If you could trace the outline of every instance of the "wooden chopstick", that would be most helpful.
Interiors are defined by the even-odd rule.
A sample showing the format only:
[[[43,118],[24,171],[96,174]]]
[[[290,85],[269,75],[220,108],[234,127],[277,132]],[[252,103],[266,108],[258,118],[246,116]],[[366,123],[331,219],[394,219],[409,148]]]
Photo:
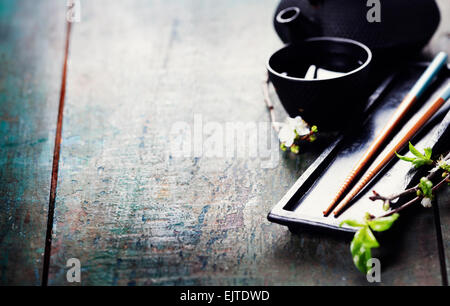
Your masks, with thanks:
[[[331,212],[335,205],[353,181],[366,166],[381,146],[390,135],[398,124],[403,118],[407,112],[414,103],[422,94],[440,70],[446,63],[447,54],[441,51],[433,60],[403,100],[391,118],[386,125],[351,171],[328,207],[323,213],[325,217]]]
[[[346,206],[377,173],[392,159],[395,153],[399,150],[413,137],[415,133],[419,131],[425,124],[442,106],[450,96],[450,82],[449,82],[439,96],[420,117],[417,121],[403,136],[381,159],[378,163],[370,167],[366,174],[361,179],[339,204],[334,212],[336,217]]]

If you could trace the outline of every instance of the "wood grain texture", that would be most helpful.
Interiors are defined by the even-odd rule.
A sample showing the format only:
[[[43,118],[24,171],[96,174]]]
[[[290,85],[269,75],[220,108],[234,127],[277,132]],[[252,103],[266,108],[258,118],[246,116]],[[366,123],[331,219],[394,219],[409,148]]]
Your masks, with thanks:
[[[445,256],[445,266],[447,273],[448,282],[450,282],[450,210],[450,188],[447,188],[437,195],[437,202],[439,206],[440,222],[442,232],[444,256]],[[444,51],[450,54],[450,1],[439,0],[437,1],[441,11],[441,23],[436,34],[434,36],[430,44],[427,49],[430,53]]]
[[[46,226],[48,201],[54,138],[64,46],[64,18],[65,6],[61,1],[28,1],[2,0],[0,6],[0,204],[0,284],[40,285]]]
[[[251,158],[247,156],[213,157],[220,149],[212,151],[205,145],[203,154],[195,154],[192,143],[189,157],[177,157],[172,146],[173,139],[194,130],[200,117],[206,131],[203,136],[206,141],[229,122],[266,122],[267,134],[270,128],[261,90],[267,56],[280,45],[271,25],[276,0],[224,1],[110,1],[97,0],[82,3],[82,22],[75,24],[72,31],[63,136],[49,280],[50,285],[66,285],[66,260],[75,256],[82,262],[82,285],[251,285],[290,284],[294,285],[333,284],[367,284],[366,278],[358,273],[351,260],[348,242],[328,236],[304,233],[294,236],[285,228],[267,221],[266,214],[315,158],[318,152],[311,152],[295,160],[280,154],[276,147],[270,147],[278,161],[274,168],[263,168],[261,157]],[[382,278],[383,284],[440,284],[433,214],[416,214],[401,225],[401,233],[385,244],[391,245]],[[176,122],[185,128],[177,133],[172,133]]]
[[[437,196],[437,201],[439,209],[440,221],[442,236],[443,240],[443,245],[442,245],[444,253],[445,261],[445,268],[447,272],[447,283],[450,282],[450,222],[450,188],[447,187],[446,189],[441,191]]]

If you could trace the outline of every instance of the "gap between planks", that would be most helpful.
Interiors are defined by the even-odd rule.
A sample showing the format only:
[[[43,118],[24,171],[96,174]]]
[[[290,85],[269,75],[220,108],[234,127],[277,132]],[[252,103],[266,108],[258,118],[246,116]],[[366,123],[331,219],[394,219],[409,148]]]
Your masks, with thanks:
[[[58,178],[58,173],[60,156],[60,152],[62,133],[63,116],[66,88],[67,70],[67,66],[69,50],[71,27],[71,23],[66,21],[66,35],[65,50],[62,74],[57,121],[54,148],[50,190],[48,212],[47,226],[45,242],[45,246],[42,276],[42,286],[47,286],[48,282],[49,268],[51,252],[52,234],[54,215],[56,193]]]
[[[448,286],[448,279],[446,263],[445,252],[442,233],[441,226],[441,220],[439,211],[438,202],[436,199],[434,202],[433,200],[433,210],[435,222],[436,237],[437,243],[438,253],[440,265],[442,281],[442,285],[444,286]]]

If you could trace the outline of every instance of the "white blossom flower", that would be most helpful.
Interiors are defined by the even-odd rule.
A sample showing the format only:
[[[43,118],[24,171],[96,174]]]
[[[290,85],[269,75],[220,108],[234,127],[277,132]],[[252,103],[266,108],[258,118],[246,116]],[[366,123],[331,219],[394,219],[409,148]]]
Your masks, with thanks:
[[[291,147],[294,143],[297,136],[302,136],[310,134],[310,129],[307,123],[299,116],[293,118],[288,117],[285,122],[282,124],[278,135],[281,143],[283,143],[287,147]]]
[[[299,116],[292,118],[288,117],[286,121],[286,122],[290,127],[296,131],[299,136],[303,136],[308,134],[310,133],[310,129],[307,123]]]
[[[426,197],[424,197],[421,202],[422,205],[426,208],[430,208],[432,207],[432,203],[430,198]]]
[[[282,126],[281,130],[280,128],[279,137],[280,141],[282,144],[283,142],[286,147],[290,147],[294,142],[296,135],[295,130],[290,127],[290,126],[286,124]]]
[[[308,125],[300,116],[294,117],[296,118],[287,117],[284,123],[273,123],[275,129],[279,130],[278,135],[279,139],[281,143],[280,148],[284,151],[289,148],[292,153],[297,154],[299,153],[299,146],[294,142],[298,139],[304,135],[311,143],[315,139],[313,134],[317,132],[317,127],[313,126],[311,129]]]
[[[441,155],[439,159],[437,160],[436,165],[434,168],[429,171],[430,173],[435,172],[440,169],[448,169],[446,168],[450,167],[450,160],[446,159]]]
[[[449,167],[450,165],[450,160],[446,159],[441,155],[439,160],[437,162],[437,166],[443,169],[445,169]]]

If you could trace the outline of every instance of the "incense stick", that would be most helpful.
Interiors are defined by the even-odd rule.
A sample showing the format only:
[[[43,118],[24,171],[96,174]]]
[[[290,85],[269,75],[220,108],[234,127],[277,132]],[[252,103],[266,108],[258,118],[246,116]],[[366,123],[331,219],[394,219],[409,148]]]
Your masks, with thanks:
[[[331,212],[335,205],[349,187],[352,182],[370,161],[377,151],[390,135],[398,124],[403,118],[409,109],[428,87],[434,78],[445,64],[447,59],[447,54],[441,51],[433,60],[428,67],[405,97],[391,118],[381,132],[372,143],[368,149],[349,174],[342,185],[329,206],[323,213],[325,217]]]
[[[450,81],[437,98],[420,117],[417,121],[403,136],[382,158],[380,162],[370,167],[366,173],[350,192],[346,196],[339,204],[334,213],[336,217],[346,206],[363,188],[393,157],[395,153],[399,150],[412,138],[414,134],[420,130],[425,124],[442,106],[450,96]]]

